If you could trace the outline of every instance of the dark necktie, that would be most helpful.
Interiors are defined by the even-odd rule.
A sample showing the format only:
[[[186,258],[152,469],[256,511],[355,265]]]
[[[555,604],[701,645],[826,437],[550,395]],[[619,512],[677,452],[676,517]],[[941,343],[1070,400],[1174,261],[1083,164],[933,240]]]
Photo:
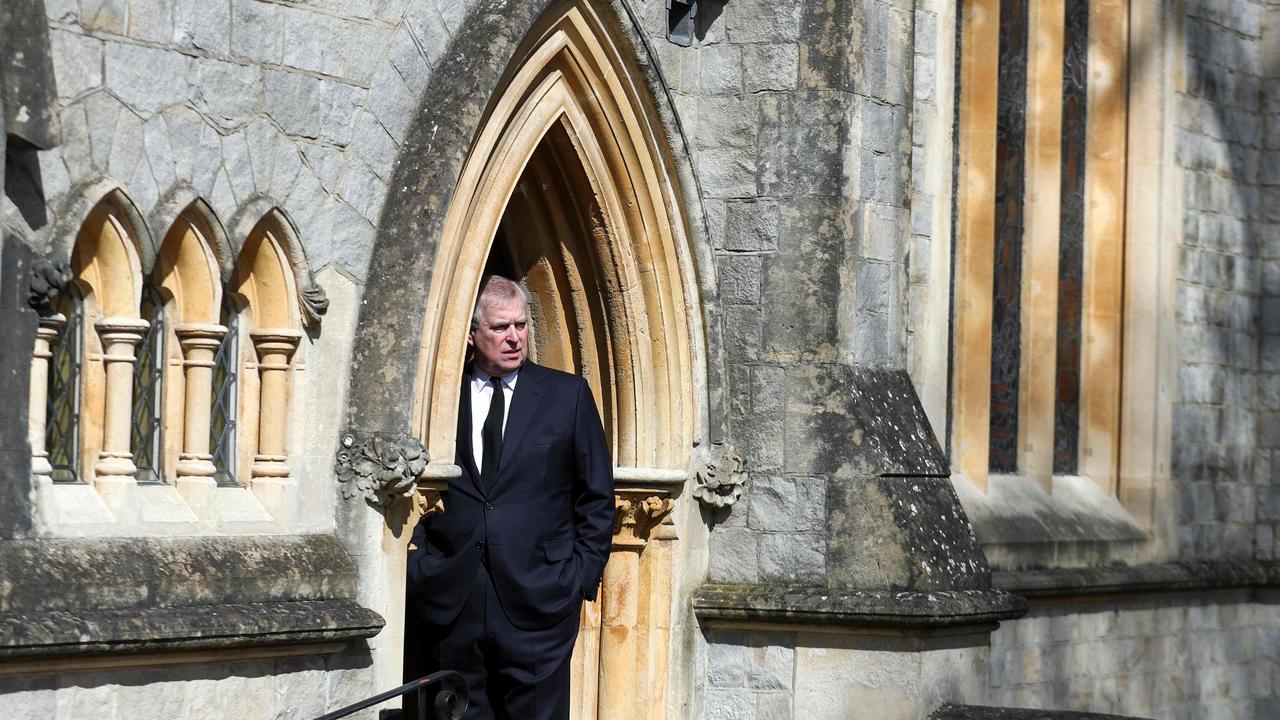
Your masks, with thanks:
[[[482,462],[481,477],[484,488],[488,490],[496,477],[502,450],[502,435],[505,401],[501,378],[493,377],[489,380],[493,392],[488,413],[482,428]]]

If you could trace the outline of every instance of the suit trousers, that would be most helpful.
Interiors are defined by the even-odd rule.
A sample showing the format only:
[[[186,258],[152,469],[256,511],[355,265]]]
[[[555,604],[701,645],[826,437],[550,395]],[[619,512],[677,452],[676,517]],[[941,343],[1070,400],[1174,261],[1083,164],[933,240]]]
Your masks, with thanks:
[[[451,670],[459,672],[465,679],[469,693],[469,707],[464,720],[565,720],[569,719],[571,658],[579,627],[579,613],[575,612],[545,630],[526,630],[513,626],[501,606],[486,564],[481,563],[459,616],[448,626],[422,626],[420,630],[425,652],[424,660],[430,671]]]

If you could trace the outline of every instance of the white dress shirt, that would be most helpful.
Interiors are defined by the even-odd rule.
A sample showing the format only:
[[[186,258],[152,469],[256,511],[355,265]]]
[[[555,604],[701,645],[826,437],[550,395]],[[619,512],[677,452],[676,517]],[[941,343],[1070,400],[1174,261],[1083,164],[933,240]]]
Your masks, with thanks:
[[[471,405],[472,444],[476,470],[483,472],[483,426],[488,414],[494,393],[490,380],[491,376],[477,368],[473,368],[473,378],[470,385]],[[511,405],[511,400],[519,373],[518,370],[502,378],[504,410],[503,417],[503,433],[505,436],[505,429]]]

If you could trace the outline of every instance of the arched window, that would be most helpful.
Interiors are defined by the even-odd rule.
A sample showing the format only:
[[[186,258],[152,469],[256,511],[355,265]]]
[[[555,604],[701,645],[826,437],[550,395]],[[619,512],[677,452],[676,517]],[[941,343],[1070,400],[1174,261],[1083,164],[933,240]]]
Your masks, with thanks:
[[[71,255],[72,278],[83,299],[82,314],[79,415],[77,430],[78,476],[113,498],[126,497],[117,491],[136,483],[137,475],[132,444],[134,365],[150,323],[139,318],[142,296],[142,279],[137,216],[127,198],[114,190],[90,212],[79,231]]]
[[[149,284],[144,288],[140,315],[149,325],[138,348],[133,377],[133,403],[130,445],[132,449],[137,481],[141,483],[162,483],[165,477],[164,436],[164,391],[166,340],[167,331],[164,298],[156,288]]]
[[[243,443],[250,461],[240,476],[243,482],[246,468],[251,483],[290,478],[286,430],[294,356],[302,338],[300,313],[293,266],[286,248],[296,247],[291,227],[277,211],[270,211],[251,231],[238,257],[229,290],[244,301],[241,314],[243,332],[252,344],[252,352],[246,351],[246,359],[256,360],[256,372],[242,375],[237,386],[246,396],[257,400],[245,404],[237,442]]]
[[[41,332],[49,335],[49,353],[47,370],[48,386],[45,433],[44,433],[50,476],[54,482],[71,483],[84,482],[80,472],[80,436],[81,370],[83,354],[83,297],[73,282],[60,296],[56,315],[50,318],[51,322],[41,321]]]
[[[239,403],[239,372],[240,366],[239,313],[228,296],[224,294],[221,321],[226,331],[214,355],[210,426],[210,445],[217,483],[221,486],[237,486],[237,426]]]

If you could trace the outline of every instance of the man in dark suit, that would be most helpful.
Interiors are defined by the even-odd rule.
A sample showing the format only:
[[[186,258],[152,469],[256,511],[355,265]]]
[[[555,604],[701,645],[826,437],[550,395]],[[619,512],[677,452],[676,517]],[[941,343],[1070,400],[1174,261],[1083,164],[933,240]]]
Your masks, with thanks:
[[[523,288],[508,279],[493,275],[484,281],[473,315],[468,343],[475,357],[464,373],[458,417],[456,461],[463,475],[449,484],[444,511],[420,522],[413,532],[407,579],[408,605],[424,647],[408,649],[430,670],[458,670],[467,680],[471,703],[466,719],[548,720],[569,718],[570,657],[577,635],[581,601],[595,599],[610,548],[615,513],[611,457],[590,389],[582,378],[536,365],[527,359],[528,302]]]

